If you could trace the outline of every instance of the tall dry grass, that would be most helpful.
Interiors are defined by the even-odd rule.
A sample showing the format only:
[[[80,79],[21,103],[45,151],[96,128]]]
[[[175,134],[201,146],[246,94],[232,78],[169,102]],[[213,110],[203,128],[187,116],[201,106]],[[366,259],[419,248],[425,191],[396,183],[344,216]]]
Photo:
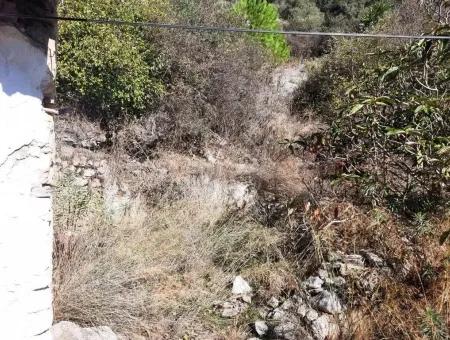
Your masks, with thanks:
[[[55,297],[54,304],[56,319],[72,320],[84,325],[108,325],[120,333],[142,335],[151,338],[170,338],[188,336],[204,336],[211,339],[242,328],[217,317],[213,310],[214,301],[226,299],[230,293],[229,284],[236,273],[252,272],[252,268],[267,272],[279,262],[284,263],[279,246],[284,236],[275,230],[265,228],[251,219],[229,211],[227,198],[219,186],[210,186],[209,190],[199,186],[184,187],[182,196],[176,201],[163,201],[155,207],[136,206],[115,223],[108,215],[100,196],[84,188],[76,187],[69,177],[61,181],[56,197],[55,217],[56,221],[54,284]],[[254,277],[252,285],[259,286],[258,277]]]

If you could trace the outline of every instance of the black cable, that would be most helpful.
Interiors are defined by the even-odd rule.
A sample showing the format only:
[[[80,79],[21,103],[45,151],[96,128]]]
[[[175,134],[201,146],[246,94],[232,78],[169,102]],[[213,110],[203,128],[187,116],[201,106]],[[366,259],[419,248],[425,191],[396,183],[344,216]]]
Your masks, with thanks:
[[[49,16],[16,15],[14,14],[0,14],[0,18],[10,18],[28,20],[51,21],[66,21],[90,23],[95,24],[118,25],[124,26],[145,27],[168,29],[175,29],[191,31],[216,32],[241,33],[268,34],[296,35],[299,36],[323,36],[340,37],[363,38],[377,38],[400,39],[411,39],[450,40],[450,36],[424,35],[381,34],[365,33],[351,33],[329,32],[286,31],[280,30],[257,29],[228,27],[200,26],[185,25],[183,24],[175,24],[152,22],[137,22],[109,19],[100,19],[71,17]]]

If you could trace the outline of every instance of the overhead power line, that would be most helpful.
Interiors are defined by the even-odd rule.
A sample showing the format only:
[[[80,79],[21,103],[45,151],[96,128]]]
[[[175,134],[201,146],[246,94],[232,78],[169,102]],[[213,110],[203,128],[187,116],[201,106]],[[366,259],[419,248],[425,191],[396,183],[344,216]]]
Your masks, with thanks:
[[[421,39],[440,40],[450,40],[450,36],[424,35],[390,34],[378,33],[380,34],[370,33],[353,33],[306,31],[292,31],[276,30],[258,29],[231,27],[199,26],[180,24],[176,24],[153,22],[138,22],[110,19],[83,18],[77,17],[43,16],[20,15],[10,14],[0,14],[0,18],[6,19],[9,18],[29,20],[48,21],[65,21],[80,22],[92,24],[112,25],[123,26],[143,27],[192,31],[215,32],[242,33],[265,34],[295,35],[298,36],[320,36],[339,37],[362,38],[376,38],[399,39],[409,39],[417,40]]]

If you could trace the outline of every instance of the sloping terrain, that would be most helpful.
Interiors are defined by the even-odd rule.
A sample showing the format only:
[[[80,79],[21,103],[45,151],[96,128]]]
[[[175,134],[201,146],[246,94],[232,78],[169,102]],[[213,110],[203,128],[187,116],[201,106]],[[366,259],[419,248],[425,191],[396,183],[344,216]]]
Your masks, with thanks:
[[[446,71],[448,67],[448,44],[423,40],[414,43],[376,40],[330,40],[327,49],[315,45],[324,56],[301,63],[293,57],[288,63],[276,59],[277,45],[250,37],[172,32],[126,31],[127,41],[114,41],[109,62],[98,61],[98,51],[85,57],[108,70],[94,79],[104,86],[92,102],[73,86],[90,78],[71,79],[70,71],[63,75],[66,109],[56,119],[59,176],[55,202],[55,319],[75,322],[88,333],[104,325],[126,339],[447,339],[450,319],[447,240],[449,225],[446,178],[448,114]],[[407,0],[395,5],[368,0],[369,10],[349,0],[338,6],[338,14],[320,0],[325,25],[362,26],[375,31],[420,32],[431,31],[434,23],[416,0]],[[131,96],[121,97],[123,89],[102,76],[117,72],[127,80],[123,61],[131,55],[116,54],[135,38],[156,48],[147,65],[147,49],[133,72],[151,72],[151,83],[144,83],[151,93],[138,92],[142,83],[133,83],[138,99],[151,98],[144,112]],[[178,20],[200,24],[247,24],[258,11],[239,18],[231,3],[200,0],[189,5],[174,0]],[[86,34],[80,27],[66,26],[65,34]],[[125,110],[114,104],[121,99],[128,104]],[[284,6],[303,9],[295,0]],[[92,34],[117,35],[109,29]],[[263,8],[273,14],[273,8],[263,1]],[[76,49],[67,38],[65,48]],[[404,166],[392,172],[390,164]],[[250,2],[240,1],[240,11]],[[100,329],[103,334],[111,334],[110,329]],[[364,16],[351,18],[349,12]],[[88,91],[97,91],[87,82]],[[79,64],[86,64],[83,53]],[[120,10],[117,15],[131,14]]]

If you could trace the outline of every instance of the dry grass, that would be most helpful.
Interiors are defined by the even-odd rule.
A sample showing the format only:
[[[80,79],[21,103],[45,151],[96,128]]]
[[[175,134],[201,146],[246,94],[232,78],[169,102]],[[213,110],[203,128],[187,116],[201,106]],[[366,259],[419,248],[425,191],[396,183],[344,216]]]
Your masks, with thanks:
[[[56,199],[55,290],[54,306],[56,319],[72,320],[81,324],[92,325],[108,325],[119,332],[128,334],[136,333],[155,338],[170,338],[186,336],[205,336],[211,338],[232,338],[229,332],[237,332],[242,336],[242,328],[219,318],[212,311],[213,302],[228,297],[230,281],[236,273],[251,272],[254,267],[265,276],[282,258],[279,246],[283,236],[276,231],[268,229],[251,220],[229,212],[226,197],[214,184],[208,189],[191,184],[189,188],[185,187],[179,200],[162,202],[154,208],[135,207],[132,214],[125,215],[120,221],[113,223],[106,213],[101,199],[86,189],[74,187],[69,178],[61,183]],[[254,276],[251,284],[259,286],[258,277]]]
[[[317,206],[306,214],[304,219],[311,230],[312,236],[309,243],[298,256],[307,261],[318,266],[330,251],[342,251],[347,254],[357,253],[362,249],[368,249],[382,256],[392,270],[387,272],[371,269],[365,274],[378,273],[380,279],[374,292],[368,295],[357,286],[365,278],[361,277],[349,277],[348,287],[345,293],[347,305],[351,307],[342,326],[342,339],[448,339],[450,322],[450,283],[449,245],[439,245],[439,237],[450,225],[448,217],[429,218],[430,230],[425,234],[417,234],[413,227],[394,217],[387,211],[376,209],[368,211],[348,203],[336,201],[320,201]]]

